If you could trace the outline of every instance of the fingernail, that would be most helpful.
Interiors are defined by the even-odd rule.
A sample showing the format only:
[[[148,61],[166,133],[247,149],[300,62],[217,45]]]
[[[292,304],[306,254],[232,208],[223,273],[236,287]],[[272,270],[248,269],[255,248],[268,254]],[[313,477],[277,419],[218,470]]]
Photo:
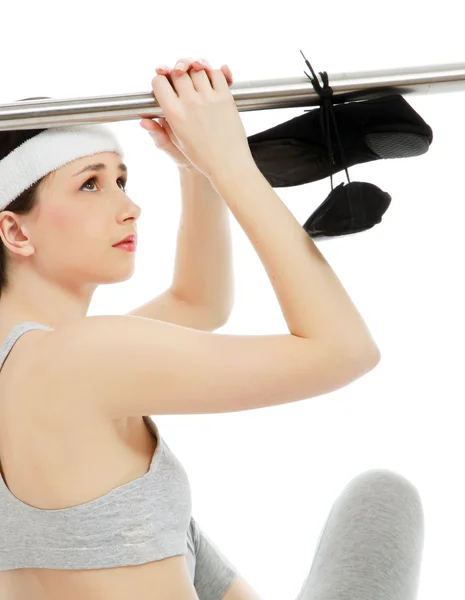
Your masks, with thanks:
[[[184,70],[185,68],[185,64],[182,62],[178,62],[175,67],[175,69],[180,70]]]

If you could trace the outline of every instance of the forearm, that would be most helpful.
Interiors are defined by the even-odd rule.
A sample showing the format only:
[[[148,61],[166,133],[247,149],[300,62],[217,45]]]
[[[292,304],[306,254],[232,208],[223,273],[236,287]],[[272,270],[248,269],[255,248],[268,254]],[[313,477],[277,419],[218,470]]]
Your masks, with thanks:
[[[367,357],[377,356],[378,350],[365,323],[339,280],[312,240],[285,205],[252,161],[240,167],[233,164],[218,170],[211,178],[212,184],[224,200],[252,243],[263,264],[275,291],[290,332],[296,336],[318,340],[334,348]]]
[[[180,298],[195,305],[210,307],[214,313],[227,318],[232,310],[234,299],[234,287],[232,247],[228,207],[206,177],[198,171],[187,171],[180,169],[179,173],[180,179],[182,211],[178,233],[173,282],[170,290]]]

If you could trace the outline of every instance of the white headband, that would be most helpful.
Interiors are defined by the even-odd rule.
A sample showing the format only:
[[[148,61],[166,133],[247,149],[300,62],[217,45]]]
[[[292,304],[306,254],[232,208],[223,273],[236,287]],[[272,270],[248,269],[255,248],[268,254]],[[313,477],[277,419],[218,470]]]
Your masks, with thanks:
[[[4,209],[23,192],[47,174],[79,158],[102,152],[117,152],[124,158],[123,150],[116,137],[106,125],[81,125],[73,127],[50,128],[27,140],[16,148],[0,161],[0,211]]]

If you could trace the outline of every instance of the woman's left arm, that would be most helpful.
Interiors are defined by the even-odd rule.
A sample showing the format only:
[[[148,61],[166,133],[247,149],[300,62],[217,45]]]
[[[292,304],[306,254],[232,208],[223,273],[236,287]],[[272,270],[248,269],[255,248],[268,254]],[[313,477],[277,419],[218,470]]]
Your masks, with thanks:
[[[182,203],[182,212],[178,234],[173,281],[170,289],[177,296],[186,302],[210,310],[214,319],[227,320],[232,310],[234,302],[234,281],[231,234],[228,207],[207,178],[195,169],[179,169]]]
[[[182,212],[178,233],[173,281],[170,288],[155,298],[127,314],[160,320],[200,330],[212,331],[223,326],[230,316],[234,302],[234,281],[231,236],[228,207],[205,176],[195,169],[180,169],[179,169],[182,203]]]

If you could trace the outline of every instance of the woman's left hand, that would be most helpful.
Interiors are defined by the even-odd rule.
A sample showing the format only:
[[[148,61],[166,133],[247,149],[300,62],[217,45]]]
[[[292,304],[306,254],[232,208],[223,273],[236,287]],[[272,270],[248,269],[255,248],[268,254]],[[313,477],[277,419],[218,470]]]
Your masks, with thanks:
[[[176,145],[171,140],[175,137],[168,123],[165,118],[161,117],[156,121],[150,118],[142,118],[140,124],[152,137],[157,147],[167,153],[174,161],[179,169],[197,171],[197,169]],[[208,72],[211,68],[210,64],[204,60],[201,62],[187,58],[181,58],[178,62],[183,62],[186,66],[184,73],[188,73],[191,68],[196,71],[205,70],[208,77]],[[232,72],[227,65],[223,65],[221,69],[230,87],[233,82]],[[160,66],[156,68],[157,75],[164,75],[169,78],[171,70],[169,67]]]

